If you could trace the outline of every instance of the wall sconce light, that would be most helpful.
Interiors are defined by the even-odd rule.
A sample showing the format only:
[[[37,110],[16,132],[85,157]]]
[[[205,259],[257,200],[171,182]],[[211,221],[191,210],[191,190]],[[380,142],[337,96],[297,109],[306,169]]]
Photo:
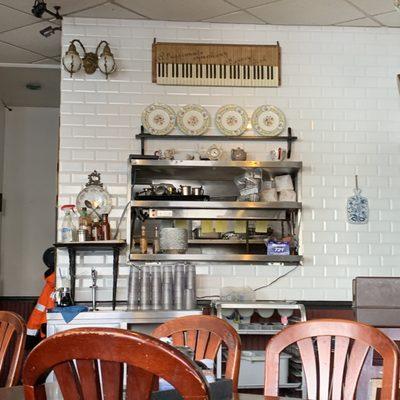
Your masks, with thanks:
[[[112,73],[116,70],[116,64],[112,53],[111,52],[108,42],[102,40],[97,47],[95,52],[87,52],[80,40],[75,39],[71,41],[68,49],[62,60],[63,65],[65,70],[70,73],[71,78],[74,73],[78,72],[83,65],[84,69],[87,74],[93,74],[97,68],[108,78],[108,75]],[[75,43],[78,43],[83,51],[84,55],[82,59],[76,48]],[[102,47],[102,53],[99,52]]]

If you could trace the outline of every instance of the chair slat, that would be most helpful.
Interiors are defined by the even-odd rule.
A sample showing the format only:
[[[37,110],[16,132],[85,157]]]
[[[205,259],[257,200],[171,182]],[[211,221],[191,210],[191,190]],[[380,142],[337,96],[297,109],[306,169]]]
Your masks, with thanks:
[[[343,399],[353,399],[357,385],[357,381],[359,376],[367,354],[370,347],[369,345],[360,341],[355,341],[352,347],[347,365],[347,372],[344,384],[343,395]]]
[[[22,318],[17,314],[6,311],[0,311],[0,374],[6,376],[5,387],[10,387],[15,385],[19,382],[22,363],[24,355],[24,350],[26,338],[26,325]],[[9,353],[11,357],[11,361],[9,366],[8,371],[4,371],[4,358],[7,356],[9,347],[12,349],[12,353]],[[9,346],[12,342],[13,346]]]
[[[83,395],[85,400],[101,400],[102,396],[101,395],[100,379],[97,360],[76,360],[76,363],[80,381]]]
[[[332,375],[332,384],[331,382],[332,390],[332,400],[342,400],[342,390],[344,373],[347,356],[350,340],[348,337],[335,336],[335,344],[334,361]]]
[[[7,324],[3,337],[2,343],[0,349],[0,370],[2,369],[6,354],[10,344],[13,335],[15,331],[14,327],[11,325]]]
[[[190,330],[186,332],[186,346],[191,347],[189,348],[195,349],[196,347],[197,335],[197,331],[195,330]]]
[[[207,347],[206,349],[205,356],[206,359],[215,359],[222,342],[222,339],[212,332],[211,332]]]
[[[126,400],[150,400],[151,396],[151,392],[155,382],[156,378],[153,374],[149,372],[134,366],[128,365],[127,368],[127,381],[126,396]]]
[[[307,384],[308,397],[311,400],[317,399],[317,371],[316,362],[313,343],[311,338],[305,338],[297,342],[301,356],[302,361]]]
[[[196,360],[200,360],[205,358],[205,353],[207,348],[208,342],[210,336],[210,332],[202,330],[198,332],[197,343],[197,344],[195,352],[195,358]]]
[[[173,345],[176,346],[183,346],[185,345],[185,341],[184,332],[176,332],[171,335],[173,341]]]
[[[329,393],[330,373],[331,351],[331,336],[318,336],[317,339],[318,359],[319,365],[319,400],[328,400]]]
[[[123,364],[115,362],[102,360],[100,363],[101,375],[103,391],[103,396],[104,400],[122,400],[123,388]]]
[[[83,397],[79,380],[73,361],[68,361],[59,364],[54,367],[54,372],[61,390],[64,400],[83,400]]]

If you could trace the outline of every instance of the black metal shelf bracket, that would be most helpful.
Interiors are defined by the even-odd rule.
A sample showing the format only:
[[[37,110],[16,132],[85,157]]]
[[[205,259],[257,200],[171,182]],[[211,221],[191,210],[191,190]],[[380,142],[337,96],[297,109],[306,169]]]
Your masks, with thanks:
[[[272,137],[262,136],[235,136],[213,135],[196,136],[174,135],[153,135],[145,131],[144,127],[141,125],[140,133],[135,136],[141,143],[141,155],[144,156],[145,154],[145,144],[147,140],[178,140],[215,141],[268,141],[287,142],[287,159],[290,159],[292,152],[292,143],[297,140],[297,137],[292,135],[292,128],[288,126],[287,132],[287,136],[276,136]]]

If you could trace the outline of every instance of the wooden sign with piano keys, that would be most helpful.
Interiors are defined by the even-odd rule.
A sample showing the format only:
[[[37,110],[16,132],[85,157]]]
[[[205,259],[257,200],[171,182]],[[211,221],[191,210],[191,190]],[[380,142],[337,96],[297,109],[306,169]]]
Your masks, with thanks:
[[[267,87],[280,87],[280,51],[279,42],[275,45],[257,45],[205,44],[154,42],[152,49],[152,82],[162,85],[220,86]]]

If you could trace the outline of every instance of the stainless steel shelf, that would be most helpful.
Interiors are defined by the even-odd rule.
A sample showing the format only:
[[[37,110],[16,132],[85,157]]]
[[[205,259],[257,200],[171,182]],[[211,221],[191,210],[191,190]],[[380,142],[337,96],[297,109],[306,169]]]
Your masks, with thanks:
[[[167,201],[165,200],[153,201],[132,200],[132,207],[136,208],[157,209],[210,209],[247,210],[251,209],[262,210],[298,210],[302,208],[302,202],[290,202],[286,201],[278,202],[249,202],[227,201]]]
[[[272,178],[279,175],[288,174],[294,176],[302,169],[302,162],[292,161],[214,161],[192,160],[159,160],[137,159],[130,159],[130,163],[134,172],[135,184],[147,184],[154,179],[161,180],[171,180],[175,179],[186,180],[215,181],[232,181],[235,176],[239,175],[248,169],[261,168],[266,178]]]
[[[184,254],[140,254],[130,253],[129,257],[130,261],[141,261],[145,262],[156,261],[198,261],[221,262],[245,262],[268,263],[291,263],[296,264],[302,261],[303,257],[299,255],[277,256],[258,254]]]
[[[203,244],[210,245],[244,245],[247,243],[245,239],[189,239],[188,242],[189,244],[198,245],[205,245]],[[265,244],[264,239],[249,239],[248,242],[250,244]]]
[[[138,209],[143,209],[148,210],[149,218],[154,219],[189,219],[193,220],[212,219],[235,220],[259,220],[282,221],[287,219],[287,210],[300,210],[302,206],[300,202],[270,202],[268,203],[262,202],[210,201],[132,201],[132,207]]]

